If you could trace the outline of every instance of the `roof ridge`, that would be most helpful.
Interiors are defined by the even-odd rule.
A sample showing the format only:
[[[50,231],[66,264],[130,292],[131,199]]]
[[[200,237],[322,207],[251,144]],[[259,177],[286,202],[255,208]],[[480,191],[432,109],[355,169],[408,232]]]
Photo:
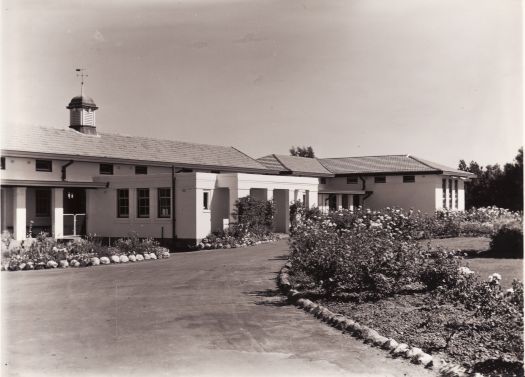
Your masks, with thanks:
[[[269,169],[261,163],[252,157],[248,155],[242,151],[236,148],[236,147],[231,146],[229,147],[237,151],[243,155],[247,157],[258,164],[259,165],[263,168],[266,169],[271,170]]]
[[[288,171],[293,171],[285,165],[277,156],[276,154],[272,154],[272,156],[282,165],[284,169]]]
[[[422,161],[418,158],[414,156],[410,155],[408,155],[406,156],[430,168],[438,171],[442,171],[442,169],[439,169],[434,166],[431,165],[427,163]]]
[[[330,160],[339,159],[357,158],[376,157],[410,157],[410,155],[408,154],[387,154],[385,155],[377,155],[357,156],[337,157],[318,158],[319,160],[323,160],[332,159]]]

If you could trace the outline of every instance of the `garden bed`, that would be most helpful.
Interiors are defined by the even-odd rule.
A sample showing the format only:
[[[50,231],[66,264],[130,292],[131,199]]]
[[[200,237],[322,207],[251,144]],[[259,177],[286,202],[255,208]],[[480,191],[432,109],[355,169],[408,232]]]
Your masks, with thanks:
[[[492,375],[523,375],[523,285],[520,280],[521,259],[497,259],[495,264],[484,258],[463,258],[466,250],[475,255],[486,250],[488,246],[501,257],[518,258],[520,250],[515,241],[522,239],[520,214],[492,208],[460,213],[438,213],[435,218],[397,209],[386,208],[380,211],[339,211],[323,214],[312,211],[300,211],[292,231],[289,276],[292,287],[301,292],[300,296],[319,302],[327,310],[374,329],[381,335],[423,350],[432,355],[439,355],[444,361],[460,364],[470,372]],[[492,229],[490,241],[481,234],[476,237],[449,238],[468,228],[470,233]],[[429,236],[450,237],[430,241],[420,239]]]

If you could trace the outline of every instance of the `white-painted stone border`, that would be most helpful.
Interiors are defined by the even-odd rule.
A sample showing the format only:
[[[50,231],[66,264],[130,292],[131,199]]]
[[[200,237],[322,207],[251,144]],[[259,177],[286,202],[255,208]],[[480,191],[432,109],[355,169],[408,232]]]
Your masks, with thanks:
[[[299,307],[330,325],[359,339],[363,339],[365,343],[378,347],[389,352],[395,357],[403,357],[426,368],[438,370],[441,377],[463,377],[468,375],[464,367],[454,364],[445,362],[431,355],[416,347],[411,347],[404,343],[398,343],[395,339],[384,337],[374,330],[340,314],[335,314],[323,306],[301,297],[301,293],[292,287],[289,277],[290,262],[287,262],[284,267],[280,270],[277,281],[280,288],[287,296],[288,300]],[[474,377],[482,377],[482,374],[476,373]]]

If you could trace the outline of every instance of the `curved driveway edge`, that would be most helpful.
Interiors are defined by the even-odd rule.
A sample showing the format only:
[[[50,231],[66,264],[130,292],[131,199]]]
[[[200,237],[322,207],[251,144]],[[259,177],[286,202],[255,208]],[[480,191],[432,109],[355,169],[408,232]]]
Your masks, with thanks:
[[[155,263],[112,265],[96,269],[35,271],[30,274],[0,274],[2,285],[2,376],[290,376],[431,376],[433,372],[413,365],[404,360],[387,358],[384,353],[330,327],[290,305],[275,286],[275,279],[288,253],[287,241],[235,249],[211,250],[177,254]]]

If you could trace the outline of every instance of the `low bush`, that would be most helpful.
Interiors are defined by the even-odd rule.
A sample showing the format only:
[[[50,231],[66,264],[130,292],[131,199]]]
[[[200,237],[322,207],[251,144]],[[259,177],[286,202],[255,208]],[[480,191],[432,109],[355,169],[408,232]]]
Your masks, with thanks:
[[[493,257],[502,258],[523,258],[523,231],[521,227],[504,225],[498,229],[498,230],[492,237],[489,254]]]

